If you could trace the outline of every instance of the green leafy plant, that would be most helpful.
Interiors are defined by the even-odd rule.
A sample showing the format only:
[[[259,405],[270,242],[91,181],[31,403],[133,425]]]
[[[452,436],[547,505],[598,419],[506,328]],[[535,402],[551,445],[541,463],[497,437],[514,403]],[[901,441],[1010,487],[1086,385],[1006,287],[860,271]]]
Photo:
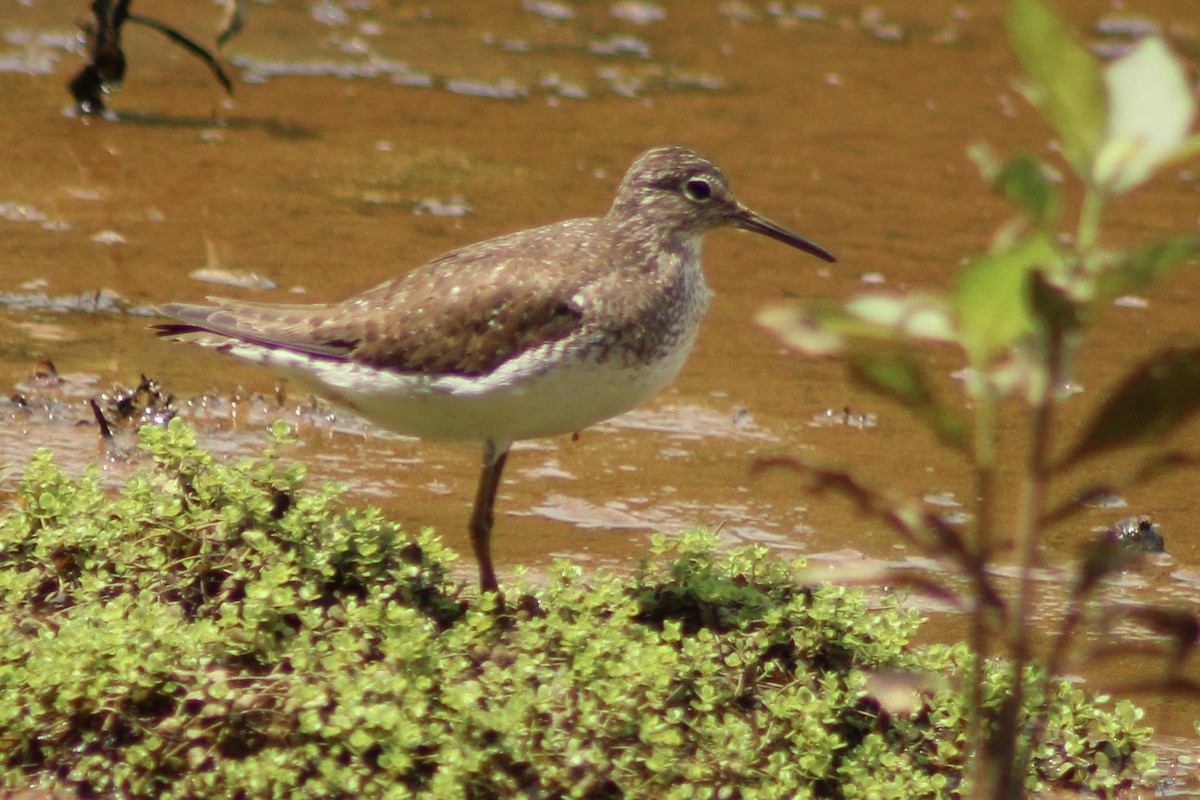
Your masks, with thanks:
[[[347,508],[332,488],[305,490],[301,466],[284,466],[275,451],[290,435],[278,425],[264,458],[224,465],[197,446],[193,432],[178,419],[142,430],[142,447],[154,461],[116,494],[102,491],[96,470],[71,480],[42,451],[33,457],[0,524],[0,789],[34,788],[84,797],[162,798],[557,797],[606,798],[941,798],[958,791],[965,762],[967,706],[958,684],[973,669],[983,674],[982,714],[993,725],[1005,705],[1013,676],[995,663],[980,663],[962,647],[913,648],[908,643],[921,621],[916,612],[846,587],[800,585],[793,570],[757,546],[718,555],[712,533],[654,539],[652,560],[631,575],[595,574],[582,583],[577,567],[559,564],[544,587],[513,586],[504,612],[490,599],[468,603],[447,571],[454,557],[427,532],[410,539],[372,509]],[[1028,785],[1087,788],[1105,795],[1145,779],[1152,764],[1138,708],[1095,700],[1029,665],[1022,721],[1046,709],[1042,742],[1031,757]]]
[[[809,354],[840,357],[860,384],[912,410],[945,445],[961,453],[972,467],[977,504],[973,524],[959,529],[913,504],[899,504],[852,472],[792,458],[782,461],[804,473],[813,489],[841,491],[865,510],[883,518],[910,543],[954,565],[969,585],[963,604],[972,610],[971,650],[978,656],[970,701],[972,766],[973,796],[1018,797],[1024,792],[1027,767],[1043,736],[1049,711],[1021,721],[1018,709],[1063,667],[1088,602],[1104,579],[1127,564],[1129,556],[1112,543],[1096,543],[1084,555],[1062,624],[1046,655],[1046,675],[1031,682],[1028,671],[1033,656],[1029,626],[1034,604],[1034,568],[1042,556],[1041,535],[1048,525],[1068,518],[1083,506],[1076,499],[1056,507],[1050,500],[1052,486],[1070,480],[1073,468],[1103,453],[1140,444],[1151,448],[1131,474],[1097,486],[1081,486],[1073,499],[1148,480],[1168,469],[1197,463],[1195,456],[1171,449],[1164,438],[1200,410],[1200,345],[1175,346],[1134,367],[1106,397],[1077,441],[1063,445],[1053,435],[1063,387],[1089,326],[1101,306],[1124,293],[1151,285],[1200,254],[1200,235],[1179,236],[1119,251],[1101,242],[1103,214],[1109,204],[1149,180],[1158,170],[1200,151],[1200,136],[1189,134],[1197,109],[1183,69],[1160,38],[1147,37],[1104,68],[1042,0],[1012,0],[1007,20],[1010,40],[1026,75],[1022,90],[1053,128],[1079,191],[1077,218],[1069,225],[1063,193],[1047,163],[1023,153],[1001,161],[984,145],[970,153],[993,188],[1017,206],[1017,215],[997,232],[988,251],[966,264],[947,293],[867,294],[839,304],[817,302],[763,312],[760,321],[796,349]],[[1028,439],[1013,457],[1022,458],[1015,508],[997,489],[1001,457],[997,418],[1004,403],[1020,403],[1027,411]],[[1195,617],[1184,612],[1137,607],[1126,614],[1167,639],[1168,664],[1177,666],[1199,636]],[[943,397],[920,355],[923,348],[955,347],[966,361],[964,388],[971,419]],[[1013,687],[995,730],[986,728],[982,707],[986,680],[981,667],[997,638],[1012,661]],[[1008,541],[1013,541],[1022,574],[1011,597],[988,566],[1001,557]],[[1174,690],[1197,691],[1196,687],[1170,669],[1163,682]]]

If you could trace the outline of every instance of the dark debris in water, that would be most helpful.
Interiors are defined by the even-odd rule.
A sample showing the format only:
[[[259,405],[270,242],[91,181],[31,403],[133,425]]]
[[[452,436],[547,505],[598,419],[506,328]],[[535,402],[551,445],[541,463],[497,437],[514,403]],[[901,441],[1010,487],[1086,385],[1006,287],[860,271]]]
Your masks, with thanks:
[[[82,373],[60,374],[51,360],[42,360],[33,365],[29,377],[14,386],[6,400],[0,397],[0,458],[7,463],[21,463],[36,447],[49,447],[69,463],[86,464],[98,459],[108,467],[137,461],[137,432],[143,425],[165,425],[182,410],[197,429],[233,433],[219,438],[225,452],[251,452],[260,442],[259,431],[281,419],[315,429],[328,429],[332,426],[361,435],[354,418],[341,421],[326,404],[307,396],[291,402],[281,390],[270,396],[241,392],[207,394],[179,401],[156,380],[143,374],[135,384],[118,383],[102,389],[104,382],[98,376]],[[97,445],[95,451],[86,446],[89,439]]]
[[[173,395],[164,393],[159,382],[142,375],[138,384],[133,387],[116,387],[110,392],[100,395],[99,401],[92,401],[104,415],[106,420],[119,422],[127,426],[136,428],[145,424],[166,425],[179,411],[175,408]]]
[[[101,289],[96,291],[62,295],[50,295],[41,291],[13,292],[0,292],[0,306],[19,311],[39,311],[55,313],[93,313],[126,314],[136,316],[151,316],[156,313],[151,306],[136,306],[120,294],[110,289]]]
[[[127,22],[137,23],[157,31],[205,63],[228,94],[233,95],[232,83],[215,57],[211,52],[175,29],[159,21],[132,13],[130,7],[132,0],[92,0],[91,9],[94,19],[83,27],[87,56],[87,62],[67,85],[80,111],[87,115],[102,114],[105,110],[103,96],[119,89],[125,77],[127,62],[121,43],[122,26]],[[235,20],[240,30],[240,17],[231,14],[230,19]]]
[[[1200,58],[1200,25],[1192,20],[1178,20],[1163,22],[1141,14],[1124,11],[1114,11],[1100,17],[1093,26],[1094,33],[1098,39],[1090,42],[1091,50],[1103,59],[1115,59],[1127,54],[1135,43],[1148,36],[1163,36],[1179,54],[1194,61]]]
[[[232,60],[242,68],[245,82],[264,83],[274,77],[285,76],[300,77],[385,78],[400,86],[440,89],[455,94],[504,101],[525,100],[535,96],[583,100],[603,92],[632,99],[663,92],[698,91],[709,92],[728,90],[727,82],[721,77],[705,73],[696,73],[652,63],[631,67],[612,65],[591,72],[585,77],[572,77],[549,72],[532,83],[505,77],[484,79],[440,75],[412,70],[405,64],[376,56],[361,60],[333,61],[266,61],[240,56]],[[612,47],[627,52],[638,47],[629,40],[618,41],[609,39],[601,48]],[[507,49],[502,40],[497,46]]]
[[[1165,553],[1164,539],[1159,526],[1146,516],[1123,518],[1106,530],[1105,535],[1108,541],[1124,546],[1127,550],[1145,553]]]
[[[13,414],[23,413],[26,419],[36,416],[47,422],[57,420],[70,425],[88,424],[88,408],[99,426],[104,439],[111,440],[113,429],[118,427],[134,430],[146,424],[164,425],[178,413],[173,395],[164,392],[157,381],[142,375],[138,383],[132,386],[114,385],[109,391],[96,393],[95,386],[98,381],[91,375],[60,375],[52,361],[45,359],[34,364],[30,377],[15,386],[9,398]]]
[[[133,448],[118,441],[113,428],[119,426],[134,431],[145,425],[166,425],[178,412],[172,395],[164,395],[157,381],[142,375],[136,387],[115,387],[111,392],[87,399],[98,429],[106,457],[110,460],[128,461],[134,453]]]

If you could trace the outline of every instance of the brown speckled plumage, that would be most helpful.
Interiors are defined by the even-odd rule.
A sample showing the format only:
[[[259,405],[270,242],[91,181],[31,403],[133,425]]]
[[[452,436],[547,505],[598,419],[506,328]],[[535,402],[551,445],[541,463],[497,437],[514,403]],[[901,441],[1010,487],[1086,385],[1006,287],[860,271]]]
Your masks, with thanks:
[[[308,306],[258,304],[217,298],[212,305],[168,304],[160,310],[177,321],[155,325],[160,336],[191,338],[292,372],[312,374],[315,385],[380,424],[418,436],[479,439],[485,446],[484,468],[471,527],[484,590],[497,588],[488,548],[492,503],[508,448],[515,439],[568,432],[624,411],[647,398],[673,377],[690,347],[709,301],[699,262],[700,240],[708,231],[728,225],[758,232],[831,261],[829,253],[740,205],[718,166],[683,147],[662,147],[644,152],[629,169],[606,216],[571,220],[503,236],[452,251],[408,273],[340,303]],[[587,385],[592,369],[600,390],[594,399]],[[576,412],[570,407],[578,396],[583,401]],[[544,414],[541,425],[529,419]]]

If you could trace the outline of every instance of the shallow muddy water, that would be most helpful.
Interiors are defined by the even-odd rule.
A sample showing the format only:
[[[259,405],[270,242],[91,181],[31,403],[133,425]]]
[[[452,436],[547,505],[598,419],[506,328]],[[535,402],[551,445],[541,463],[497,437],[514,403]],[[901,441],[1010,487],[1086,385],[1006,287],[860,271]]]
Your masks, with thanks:
[[[807,361],[787,352],[751,322],[761,307],[799,296],[844,297],[871,287],[946,287],[961,260],[981,250],[1008,210],[985,189],[964,150],[976,142],[1046,154],[1052,136],[1012,86],[1016,68],[1004,41],[1001,2],[609,2],[403,3],[378,0],[248,3],[247,26],[220,55],[236,86],[230,102],[201,63],[148,28],[126,28],[126,88],[108,99],[110,119],[72,115],[66,83],[83,62],[72,25],[87,16],[84,2],[24,0],[0,10],[0,81],[6,119],[0,124],[0,377],[16,388],[47,358],[69,379],[64,387],[23,386],[36,403],[0,408],[0,456],[18,466],[35,446],[52,446],[69,465],[102,460],[117,479],[125,466],[105,460],[85,399],[148,374],[174,394],[214,451],[255,451],[265,421],[281,416],[298,422],[302,438],[290,454],[413,527],[432,524],[458,551],[469,553],[465,530],[480,455],[473,449],[401,440],[277,386],[271,374],[209,352],[156,340],[146,329],[155,304],[216,294],[273,302],[321,302],[363,290],[456,246],[553,220],[604,213],[625,167],[645,147],[669,143],[693,146],[721,164],[742,201],[837,253],[833,267],[761,238],[720,231],[705,241],[706,274],[716,294],[698,344],[676,384],[650,405],[581,434],[516,448],[498,502],[495,547],[502,580],[520,563],[538,569],[558,557],[621,569],[646,555],[651,532],[717,525],[728,542],[755,542],[822,561],[914,559],[887,530],[834,499],[805,497],[787,472],[749,473],[756,457],[802,453],[855,466],[874,481],[948,509],[969,500],[969,474],[902,412],[845,383],[837,364]],[[1121,498],[1124,506],[1092,509],[1050,533],[1044,608],[1057,609],[1052,591],[1081,542],[1125,515],[1148,514],[1162,527],[1169,553],[1118,586],[1116,601],[1166,600],[1200,611],[1200,539],[1195,475],[1181,473]],[[1077,370],[1080,392],[1067,403],[1061,433],[1067,439],[1130,364],[1180,336],[1199,334],[1200,275],[1192,269],[1146,295],[1107,308]],[[1117,245],[1200,228],[1200,163],[1170,172],[1112,209],[1105,234]],[[1200,19],[1193,0],[1113,3],[1076,0],[1061,5],[1099,48],[1117,48],[1127,32],[1154,18],[1194,70],[1200,54]],[[135,9],[210,45],[221,13],[215,4],[136,0]],[[1198,703],[1139,698],[1179,752],[1196,756]],[[1134,666],[1078,666],[1098,686],[1119,682]],[[961,367],[947,354],[932,355],[942,375]],[[1188,429],[1181,443],[1200,451],[1200,430]],[[1124,466],[1116,459],[1091,467],[1094,477]],[[1014,417],[1007,438],[1018,443],[1023,429]]]

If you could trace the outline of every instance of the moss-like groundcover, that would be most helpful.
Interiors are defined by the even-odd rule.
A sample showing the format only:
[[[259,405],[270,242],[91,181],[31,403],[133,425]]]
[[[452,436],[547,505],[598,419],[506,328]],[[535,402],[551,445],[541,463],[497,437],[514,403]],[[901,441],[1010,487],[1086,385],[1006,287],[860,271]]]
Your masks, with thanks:
[[[410,539],[374,509],[346,508],[333,488],[305,489],[300,465],[285,465],[269,450],[263,459],[222,466],[197,446],[192,431],[178,421],[142,432],[142,446],[155,460],[118,494],[100,490],[95,472],[71,480],[43,452],[33,457],[0,531],[0,786],[66,788],[83,797],[179,798],[508,797],[663,798],[953,797],[964,758],[964,707],[957,681],[969,659],[962,647],[909,648],[907,642],[921,621],[913,611],[873,607],[863,593],[836,586],[800,587],[787,566],[757,547],[718,555],[708,535],[656,540],[651,563],[631,576],[579,575],[570,565],[557,567],[547,588],[510,587],[505,613],[465,593],[447,574],[451,555],[428,533]],[[1034,702],[1051,704],[1051,729],[1027,784],[1083,785],[1107,794],[1138,779],[1154,758],[1139,748],[1149,736],[1138,710],[1124,701],[1104,710],[1063,682]],[[933,671],[949,677],[910,714],[888,713],[866,690],[870,673]],[[1008,679],[999,664],[989,672],[988,699],[994,707]]]

